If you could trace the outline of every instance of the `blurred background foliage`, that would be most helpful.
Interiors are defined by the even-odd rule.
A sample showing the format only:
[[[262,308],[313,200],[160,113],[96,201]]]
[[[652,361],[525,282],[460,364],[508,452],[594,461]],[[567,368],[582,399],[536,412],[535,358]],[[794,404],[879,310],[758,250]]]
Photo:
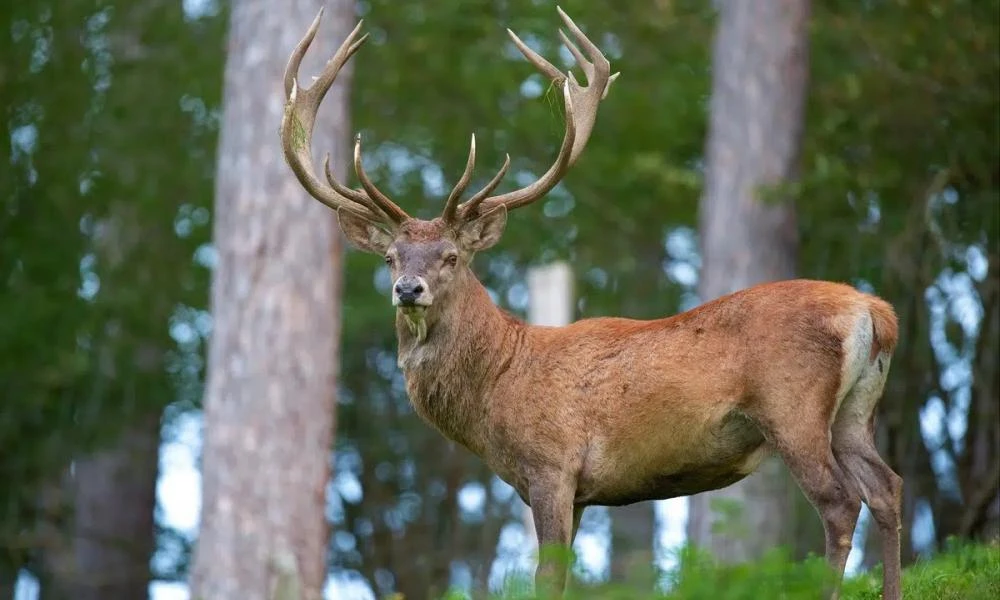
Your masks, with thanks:
[[[5,138],[0,194],[0,599],[23,568],[45,583],[69,499],[61,482],[70,466],[132,434],[171,443],[181,423],[199,411],[206,339],[212,325],[206,306],[213,253],[209,238],[227,6],[214,0],[37,0],[0,6],[0,90]],[[887,297],[900,313],[902,341],[881,409],[878,440],[889,463],[906,478],[905,557],[934,552],[948,536],[995,537],[1000,521],[1000,275],[1000,105],[1000,4],[995,0],[816,0],[813,7],[810,87],[801,179],[794,187],[801,239],[800,275],[853,282]],[[568,0],[563,4],[622,73],[602,111],[588,148],[566,181],[532,209],[514,212],[501,245],[477,259],[476,269],[501,306],[523,316],[527,305],[526,268],[557,259],[567,260],[575,270],[579,317],[613,314],[649,318],[693,307],[699,263],[696,225],[711,78],[710,54],[715,15],[711,2],[672,0],[607,4]],[[385,592],[486,586],[519,551],[521,515],[512,494],[475,459],[417,420],[407,402],[397,368],[386,273],[377,257],[351,252],[346,259],[341,382],[331,501],[331,571]],[[552,4],[530,0],[471,0],[460,3],[370,0],[356,3],[372,39],[354,60],[353,127],[365,137],[369,172],[408,211],[424,218],[436,214],[466,160],[469,133],[477,135],[479,164],[473,186],[487,181],[508,151],[513,159],[507,190],[546,169],[562,137],[561,104],[543,79],[514,51],[503,28],[510,27],[547,56],[559,56]],[[192,531],[172,531],[160,510],[154,578],[183,580]],[[108,503],[128,500],[108,487]],[[869,539],[864,558],[877,556]],[[155,451],[145,467],[157,471]]]

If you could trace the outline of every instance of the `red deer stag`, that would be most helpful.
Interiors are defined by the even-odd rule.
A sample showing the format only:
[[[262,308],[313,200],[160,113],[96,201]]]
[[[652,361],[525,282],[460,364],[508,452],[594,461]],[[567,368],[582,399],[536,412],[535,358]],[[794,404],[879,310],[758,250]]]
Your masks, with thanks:
[[[528,48],[512,31],[507,33],[529,61],[563,90],[566,132],[554,163],[538,180],[521,189],[491,196],[510,165],[509,158],[485,187],[461,203],[475,163],[475,137],[464,172],[448,196],[441,216],[429,221],[412,218],[374,185],[362,167],[360,137],[355,140],[354,167],[362,189],[353,189],[337,181],[326,162],[326,184],[314,172],[310,140],[317,110],[340,69],[365,41],[360,22],[307,90],[297,80],[299,65],[315,35],[322,11],[292,53],[283,79],[287,98],[281,128],[284,155],[301,184],[317,200],[337,211],[344,234],[357,248],[384,256],[392,274],[399,363],[414,410],[430,425],[478,455],[531,506],[540,545],[570,545],[585,506],[616,505],[694,494],[727,486],[749,475],[772,450],[780,454],[822,518],[826,535],[826,555],[836,573],[843,574],[862,500],[870,507],[884,540],[884,599],[899,599],[899,545],[901,478],[882,461],[873,442],[873,414],[883,389],[898,333],[894,310],[883,300],[838,283],[798,280],[764,284],[725,296],[673,317],[647,321],[613,318],[585,319],[564,327],[532,327],[497,308],[470,268],[473,253],[494,246],[503,232],[508,211],[537,201],[556,185],[581,153],[593,128],[598,107],[614,80],[608,60],[561,9],[558,13],[579,47],[561,30],[561,38],[587,77],[586,87]],[[535,580],[563,590],[566,569],[543,560]]]

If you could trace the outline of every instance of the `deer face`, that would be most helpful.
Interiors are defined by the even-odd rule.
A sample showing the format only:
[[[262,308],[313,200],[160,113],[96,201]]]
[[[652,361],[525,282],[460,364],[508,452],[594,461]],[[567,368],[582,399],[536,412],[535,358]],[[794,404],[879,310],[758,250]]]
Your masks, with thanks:
[[[474,252],[492,247],[501,237],[506,221],[506,210],[501,207],[474,219],[448,226],[441,218],[428,221],[414,219],[406,220],[393,235],[376,223],[349,211],[339,210],[341,227],[349,241],[359,249],[384,256],[392,277],[392,304],[408,313],[421,313],[435,304],[445,303],[450,297],[454,281],[462,270],[467,270]]]

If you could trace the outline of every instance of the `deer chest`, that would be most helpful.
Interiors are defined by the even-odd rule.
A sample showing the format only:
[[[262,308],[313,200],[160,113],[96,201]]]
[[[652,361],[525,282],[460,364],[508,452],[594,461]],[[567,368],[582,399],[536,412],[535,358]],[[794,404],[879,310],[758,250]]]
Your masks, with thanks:
[[[482,455],[481,431],[482,417],[470,401],[469,394],[464,393],[444,376],[429,376],[425,373],[407,372],[405,376],[407,393],[414,410],[420,418],[436,429],[447,438],[461,444],[478,455]]]

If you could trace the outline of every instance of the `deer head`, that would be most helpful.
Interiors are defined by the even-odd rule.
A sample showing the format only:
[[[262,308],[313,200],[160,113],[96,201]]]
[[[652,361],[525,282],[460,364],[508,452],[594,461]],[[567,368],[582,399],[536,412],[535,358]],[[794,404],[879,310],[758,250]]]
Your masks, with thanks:
[[[565,135],[554,163],[538,180],[523,188],[492,196],[510,166],[509,154],[497,174],[480,190],[462,202],[475,164],[476,144],[473,134],[466,168],[447,198],[441,216],[429,221],[411,217],[375,186],[363,169],[360,133],[354,140],[354,167],[362,189],[353,189],[339,182],[331,173],[328,154],[325,163],[326,184],[314,174],[310,140],[317,111],[341,68],[367,39],[367,34],[359,37],[362,23],[358,24],[307,90],[298,84],[298,68],[317,31],[322,15],[322,8],[291,56],[284,75],[286,102],[281,127],[281,139],[286,160],[305,189],[316,199],[337,211],[340,225],[348,240],[359,249],[383,255],[392,272],[392,304],[406,315],[418,338],[423,338],[437,315],[448,306],[461,282],[473,276],[468,266],[475,252],[491,247],[502,237],[508,211],[532,203],[547,194],[563,177],[585,147],[592,130],[599,105],[618,73],[611,75],[608,60],[561,9],[556,10],[580,47],[574,44],[561,29],[560,37],[586,75],[588,86],[579,85],[572,73],[564,73],[533,51],[508,28],[511,39],[529,61],[562,89],[565,109]]]

